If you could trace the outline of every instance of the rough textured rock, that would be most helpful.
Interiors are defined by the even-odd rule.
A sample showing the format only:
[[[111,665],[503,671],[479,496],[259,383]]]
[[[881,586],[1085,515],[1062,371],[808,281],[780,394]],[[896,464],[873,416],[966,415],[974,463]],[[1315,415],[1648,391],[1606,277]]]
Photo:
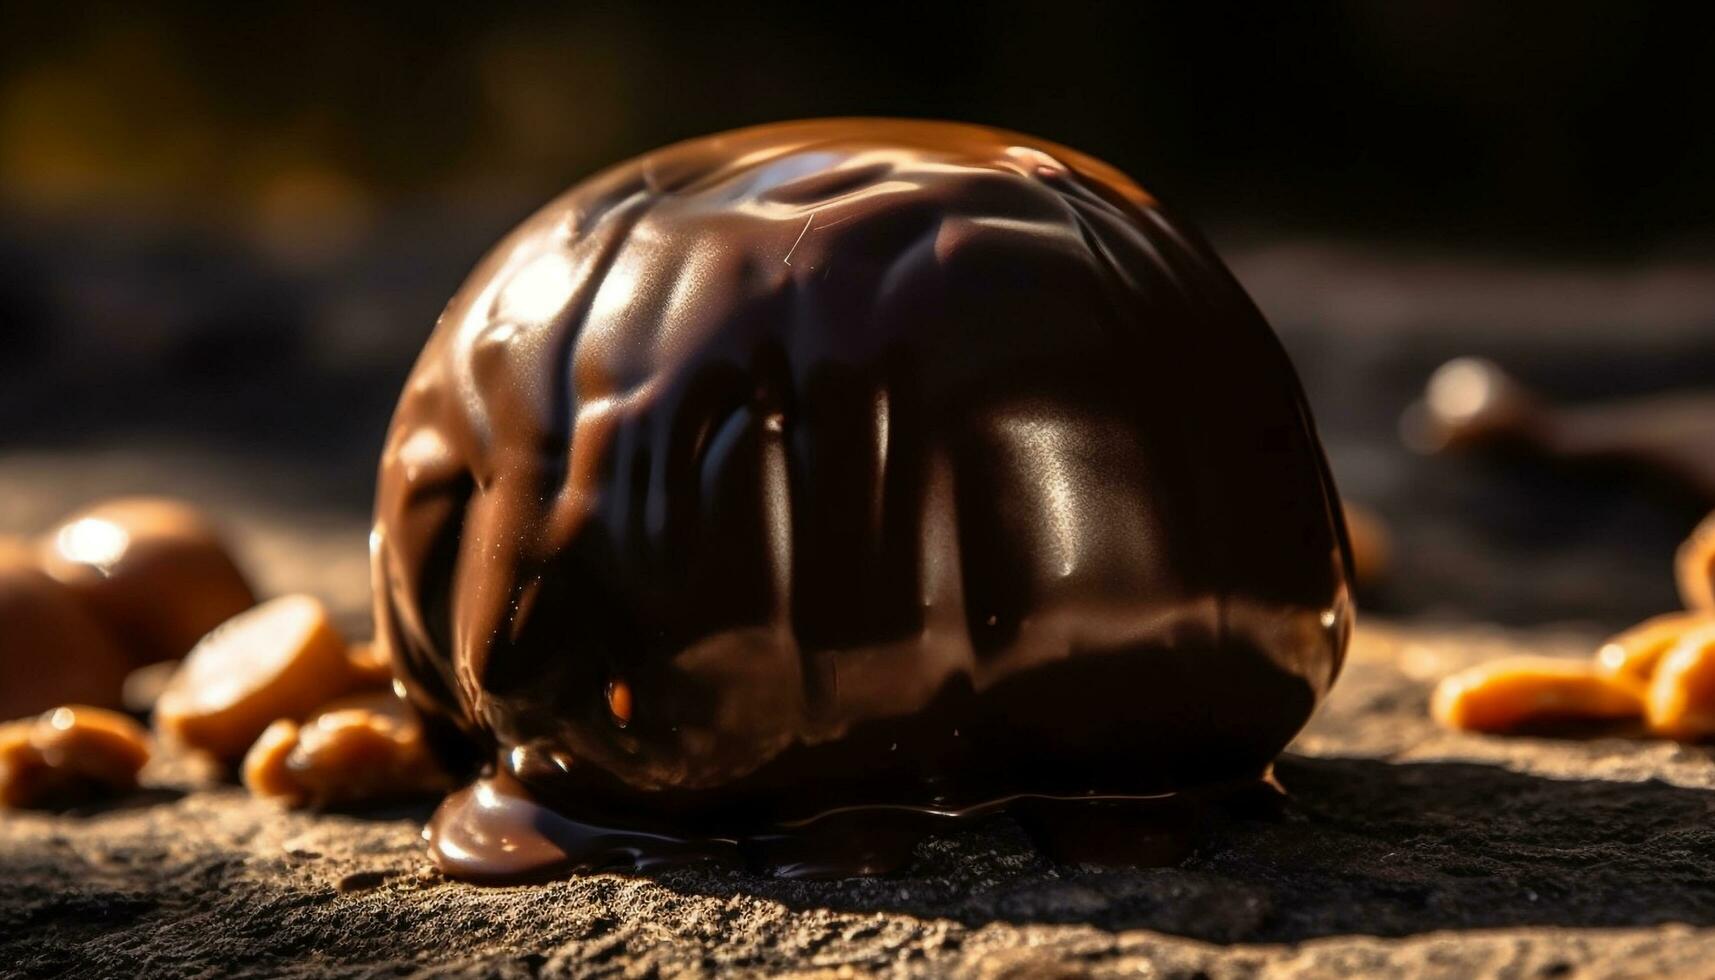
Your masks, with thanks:
[[[1715,763],[1703,749],[1614,736],[1586,740],[1494,739],[1439,732],[1425,718],[1428,681],[1448,669],[1515,647],[1580,656],[1589,636],[1442,630],[1374,623],[1361,627],[1351,663],[1333,698],[1278,769],[1293,798],[1284,819],[1224,822],[1193,857],[1172,868],[1116,872],[1054,865],[1040,857],[1008,821],[924,844],[907,874],[886,879],[800,882],[689,868],[650,876],[590,875],[536,887],[485,889],[449,882],[427,868],[418,834],[424,810],[312,815],[284,813],[233,788],[198,786],[172,764],[156,767],[152,789],[114,806],[62,814],[0,817],[0,963],[24,976],[274,976],[809,975],[1114,976],[1489,975],[1525,977],[1701,974],[1715,958]]]

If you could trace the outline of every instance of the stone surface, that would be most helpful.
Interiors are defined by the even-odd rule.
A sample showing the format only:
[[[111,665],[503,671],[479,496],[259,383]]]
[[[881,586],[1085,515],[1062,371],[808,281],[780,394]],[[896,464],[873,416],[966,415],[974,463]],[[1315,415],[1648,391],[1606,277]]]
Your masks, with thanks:
[[[426,809],[319,815],[286,813],[231,788],[199,784],[169,762],[147,774],[150,790],[113,806],[61,814],[0,816],[0,963],[24,976],[727,975],[753,974],[1020,977],[1067,975],[1258,977],[1342,974],[1530,977],[1707,974],[1715,956],[1715,763],[1703,749],[1613,735],[1583,740],[1481,738],[1438,731],[1424,715],[1429,681],[1451,668],[1514,649],[1585,655],[1591,636],[1364,624],[1337,693],[1278,768],[1292,799],[1283,819],[1226,821],[1180,866],[1127,872],[1058,866],[1041,858],[1005,818],[968,833],[926,841],[906,875],[880,879],[798,883],[725,870],[682,869],[646,876],[595,874],[540,886],[488,890],[446,881],[427,867],[418,833]]]

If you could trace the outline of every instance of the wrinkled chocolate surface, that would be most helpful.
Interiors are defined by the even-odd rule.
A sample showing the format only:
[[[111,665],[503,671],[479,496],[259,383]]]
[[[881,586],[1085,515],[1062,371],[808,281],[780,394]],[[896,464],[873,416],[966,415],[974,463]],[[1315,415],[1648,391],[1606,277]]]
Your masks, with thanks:
[[[967,808],[1022,795],[1155,794],[1260,777],[1337,676],[1350,624],[1347,547],[1335,492],[1293,371],[1267,324],[1209,248],[1121,173],[1070,149],[1005,131],[921,121],[826,120],[753,128],[678,144],[599,173],[548,205],[493,249],[449,304],[405,388],[382,459],[373,544],[378,629],[413,704],[438,725],[446,753],[499,766],[508,784],[573,819],[676,839],[754,835],[848,807]]]

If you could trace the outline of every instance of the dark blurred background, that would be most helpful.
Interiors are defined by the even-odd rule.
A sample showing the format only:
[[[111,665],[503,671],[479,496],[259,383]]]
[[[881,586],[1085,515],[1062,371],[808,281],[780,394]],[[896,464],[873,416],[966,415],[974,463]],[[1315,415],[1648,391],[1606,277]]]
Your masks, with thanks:
[[[105,4],[22,2],[0,11],[0,530],[28,529],[84,498],[134,489],[185,492],[231,514],[277,514],[276,528],[324,527],[355,539],[340,574],[361,575],[361,534],[377,448],[401,380],[442,304],[484,248],[546,198],[603,165],[676,139],[755,122],[816,115],[876,114],[967,119],[1031,132],[1104,156],[1202,224],[1281,333],[1299,364],[1346,495],[1377,511],[1394,536],[1393,576],[1366,598],[1371,609],[1420,616],[1617,624],[1673,605],[1670,550],[1708,503],[1651,483],[1513,458],[1417,458],[1400,445],[1396,421],[1437,364],[1458,354],[1488,355],[1558,397],[1576,401],[1715,384],[1715,18],[1695,4],[1463,0],[1273,4],[1002,2],[960,7],[774,3],[746,7],[571,4]]]

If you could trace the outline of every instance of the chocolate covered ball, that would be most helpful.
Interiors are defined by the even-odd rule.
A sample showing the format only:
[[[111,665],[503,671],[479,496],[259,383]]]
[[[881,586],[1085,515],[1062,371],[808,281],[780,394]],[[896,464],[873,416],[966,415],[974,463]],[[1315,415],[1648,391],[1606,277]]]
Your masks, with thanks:
[[[212,628],[255,604],[255,596],[212,521],[196,509],[179,501],[157,498],[130,498],[108,501],[73,515],[43,536],[40,556],[43,569],[75,592],[121,642],[137,666],[183,656]]]
[[[970,807],[1020,795],[1155,794],[1259,776],[1302,726],[1339,671],[1349,629],[1348,560],[1338,498],[1293,368],[1262,315],[1200,237],[1115,168],[1055,143],[990,128],[918,121],[826,120],[757,127],[677,144],[604,171],[555,200],[503,239],[452,298],[408,380],[384,448],[372,545],[379,630],[414,705],[535,797],[567,812],[603,812],[688,834],[773,826],[847,806]]]

